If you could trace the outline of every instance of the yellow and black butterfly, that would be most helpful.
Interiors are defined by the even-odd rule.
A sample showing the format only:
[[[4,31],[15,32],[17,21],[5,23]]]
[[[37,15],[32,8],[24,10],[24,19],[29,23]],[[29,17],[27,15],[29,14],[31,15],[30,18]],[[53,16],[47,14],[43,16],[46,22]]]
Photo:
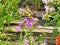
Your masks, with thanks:
[[[22,15],[27,17],[28,18],[33,18],[34,16],[33,12],[31,11],[28,5],[24,8],[22,8],[18,10],[19,14],[20,12]],[[22,13],[21,12],[20,10],[23,10]]]
[[[32,12],[28,6],[26,6],[25,11],[25,16],[27,16],[27,18],[33,18],[34,16],[33,12]]]

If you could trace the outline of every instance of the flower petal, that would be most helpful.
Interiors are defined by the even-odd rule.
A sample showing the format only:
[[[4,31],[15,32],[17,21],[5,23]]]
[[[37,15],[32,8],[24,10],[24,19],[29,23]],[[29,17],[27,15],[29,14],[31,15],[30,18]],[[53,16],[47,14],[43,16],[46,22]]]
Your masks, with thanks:
[[[18,25],[16,28],[17,31],[20,31],[20,27]]]

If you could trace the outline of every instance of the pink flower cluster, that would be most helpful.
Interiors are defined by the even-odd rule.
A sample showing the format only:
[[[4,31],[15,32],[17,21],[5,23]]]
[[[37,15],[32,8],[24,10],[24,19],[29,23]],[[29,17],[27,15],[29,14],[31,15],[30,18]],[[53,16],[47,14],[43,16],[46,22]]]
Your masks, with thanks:
[[[25,26],[29,28],[31,28],[34,25],[38,23],[35,23],[36,22],[39,20],[37,18],[31,18],[31,19],[29,19],[26,17],[23,18],[23,21],[20,21],[18,25],[16,28],[17,31],[20,31],[20,30],[22,26]],[[34,23],[35,23],[35,24]]]

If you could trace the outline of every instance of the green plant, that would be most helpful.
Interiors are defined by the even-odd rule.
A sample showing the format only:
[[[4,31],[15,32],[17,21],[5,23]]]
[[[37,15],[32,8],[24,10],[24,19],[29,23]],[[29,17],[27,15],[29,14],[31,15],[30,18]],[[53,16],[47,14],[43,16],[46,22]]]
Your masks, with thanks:
[[[0,27],[4,27],[4,22],[6,21],[7,24],[10,25],[10,21],[17,18],[20,17],[19,18],[22,16],[19,17],[19,16],[18,11],[17,13],[18,7],[18,3],[22,0],[16,0],[18,1],[14,0],[3,0],[5,1],[1,0],[0,1],[0,20],[1,24],[0,22]]]
[[[27,3],[34,4],[36,6],[37,10],[40,9],[41,4],[41,0],[26,0]]]
[[[38,26],[38,23],[37,23],[38,22],[38,19],[33,17],[32,14],[30,14],[30,12],[32,13],[29,8],[28,9],[26,8],[27,11],[24,10],[24,8],[21,14],[25,16],[23,18],[21,21],[20,20],[18,26],[16,28],[17,31],[20,32],[20,38],[19,38],[20,40],[19,41],[20,41],[20,44],[22,44],[22,45],[35,45],[35,41],[37,44],[36,45],[43,42],[44,39],[41,40],[40,38],[46,35],[45,31],[45,32],[39,35],[43,35],[38,37],[38,36],[35,37],[33,36],[33,32],[32,33],[33,29],[36,29],[37,26]],[[22,30],[23,32],[26,31],[23,37]],[[26,15],[24,15],[26,11],[27,12]],[[22,9],[19,10],[20,12]],[[24,13],[24,14],[23,14]],[[40,39],[40,40],[39,40]]]
[[[45,26],[48,26],[49,25],[49,26],[53,26],[55,28],[53,29],[53,37],[56,38],[57,35],[60,35],[58,34],[58,31],[57,31],[58,29],[56,29],[60,27],[60,1],[59,0],[54,0],[46,5],[47,7],[46,8],[47,9],[45,15],[44,15],[44,20],[46,20],[47,23],[45,24]],[[56,27],[58,27],[56,28]]]
[[[21,0],[0,0],[0,31],[2,27],[1,35],[0,33],[0,38],[3,38],[3,41],[0,41],[0,45],[7,45],[7,41],[6,43],[4,42],[3,42],[5,37],[7,36],[2,33],[5,33],[5,28],[4,30],[5,26],[4,24],[8,24],[6,25],[10,26],[10,22],[13,20],[20,20],[22,17],[17,11],[19,7],[18,6],[18,2],[19,4]],[[7,38],[7,40],[8,40],[8,39]]]

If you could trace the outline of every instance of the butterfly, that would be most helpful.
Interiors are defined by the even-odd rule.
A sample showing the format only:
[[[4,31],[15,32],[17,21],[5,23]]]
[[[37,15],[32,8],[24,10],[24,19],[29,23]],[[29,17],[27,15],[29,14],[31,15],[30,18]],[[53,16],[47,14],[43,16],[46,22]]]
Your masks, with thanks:
[[[28,18],[33,18],[34,16],[33,12],[32,12],[28,6],[26,6],[25,11],[25,16]]]
[[[24,16],[26,16],[28,18],[33,18],[34,16],[33,12],[30,10],[29,6],[24,7],[26,8],[21,8],[17,11]]]

